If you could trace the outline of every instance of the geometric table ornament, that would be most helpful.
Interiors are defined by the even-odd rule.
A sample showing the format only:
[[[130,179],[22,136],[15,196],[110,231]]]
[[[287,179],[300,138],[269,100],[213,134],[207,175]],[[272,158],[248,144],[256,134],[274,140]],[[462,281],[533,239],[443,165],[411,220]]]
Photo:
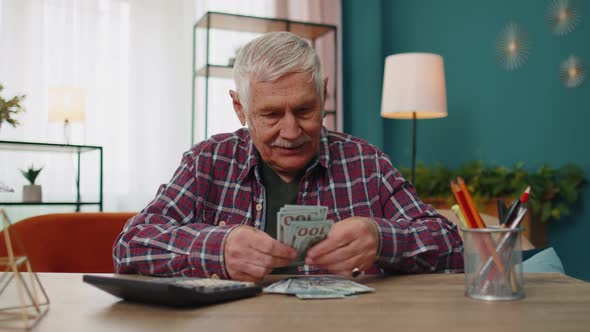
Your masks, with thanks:
[[[3,221],[0,225],[3,229],[2,235],[7,253],[7,257],[0,257],[0,329],[6,329],[10,330],[21,329],[27,330],[33,328],[38,322],[47,312],[49,308],[49,299],[36,273],[33,272],[30,263],[19,238],[12,230],[11,223],[4,210],[0,208],[0,217]],[[19,298],[19,303],[5,303],[7,298],[15,298]],[[14,251],[13,240],[21,255],[17,256]],[[18,296],[1,296],[9,293],[16,293]]]
[[[496,42],[496,58],[501,67],[509,71],[517,69],[525,64],[531,51],[531,43],[525,30],[517,24],[513,23],[509,23],[505,27],[498,35]]]

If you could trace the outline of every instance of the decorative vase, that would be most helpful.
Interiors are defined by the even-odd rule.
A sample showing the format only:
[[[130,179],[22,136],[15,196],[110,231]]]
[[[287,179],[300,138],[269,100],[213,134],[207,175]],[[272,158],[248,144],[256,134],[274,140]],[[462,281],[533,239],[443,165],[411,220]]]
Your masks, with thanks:
[[[42,201],[42,187],[39,185],[27,185],[23,186],[23,202],[28,203],[38,203]]]

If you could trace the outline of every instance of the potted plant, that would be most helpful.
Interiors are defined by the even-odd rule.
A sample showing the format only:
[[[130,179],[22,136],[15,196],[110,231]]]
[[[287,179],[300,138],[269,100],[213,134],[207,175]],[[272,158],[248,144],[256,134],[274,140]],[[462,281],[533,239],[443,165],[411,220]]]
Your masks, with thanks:
[[[520,196],[527,186],[531,185],[531,193],[528,203],[530,214],[530,225],[526,226],[525,233],[534,245],[542,247],[547,243],[546,231],[547,223],[559,220],[569,215],[573,206],[577,203],[587,181],[580,167],[569,164],[556,169],[548,165],[544,165],[536,170],[530,171],[525,168],[525,164],[521,162],[510,168],[496,165],[485,165],[480,161],[472,161],[457,169],[452,170],[439,164],[429,167],[419,164],[416,168],[415,185],[418,195],[426,202],[438,208],[448,208],[455,202],[448,183],[458,176],[463,177],[479,211],[489,214],[496,215],[496,200],[501,199],[508,203]],[[409,169],[401,168],[402,175],[407,178],[410,173]]]
[[[23,202],[33,203],[37,203],[42,201],[42,189],[40,185],[35,185],[35,181],[41,171],[43,167],[35,169],[33,165],[25,170],[20,170],[24,177],[29,181],[30,185],[23,185]]]
[[[8,100],[0,95],[0,129],[4,121],[13,127],[15,127],[21,124],[15,119],[12,117],[17,114],[25,111],[21,104],[21,102],[25,99],[26,95],[19,95],[15,96]],[[2,84],[0,84],[0,94],[4,88]]]

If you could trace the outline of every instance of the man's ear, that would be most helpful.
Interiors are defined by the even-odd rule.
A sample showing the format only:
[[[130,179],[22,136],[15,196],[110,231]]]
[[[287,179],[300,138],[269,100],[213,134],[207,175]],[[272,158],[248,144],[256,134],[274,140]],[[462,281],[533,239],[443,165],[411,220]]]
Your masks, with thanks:
[[[229,90],[229,93],[232,99],[232,102],[234,110],[241,124],[244,126],[246,125],[246,118],[243,106],[240,101],[239,98],[238,93],[232,90]]]
[[[325,104],[327,99],[327,91],[328,77],[324,78],[323,87],[323,98],[324,96],[323,105],[325,108]]]

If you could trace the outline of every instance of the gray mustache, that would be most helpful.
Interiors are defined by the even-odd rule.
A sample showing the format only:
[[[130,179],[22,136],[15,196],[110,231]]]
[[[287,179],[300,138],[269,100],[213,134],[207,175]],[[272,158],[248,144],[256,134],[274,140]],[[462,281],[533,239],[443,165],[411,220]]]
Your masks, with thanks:
[[[302,145],[311,141],[311,137],[307,135],[304,134],[295,140],[291,141],[292,140],[288,140],[278,137],[271,145],[271,147],[290,148],[296,148]]]

